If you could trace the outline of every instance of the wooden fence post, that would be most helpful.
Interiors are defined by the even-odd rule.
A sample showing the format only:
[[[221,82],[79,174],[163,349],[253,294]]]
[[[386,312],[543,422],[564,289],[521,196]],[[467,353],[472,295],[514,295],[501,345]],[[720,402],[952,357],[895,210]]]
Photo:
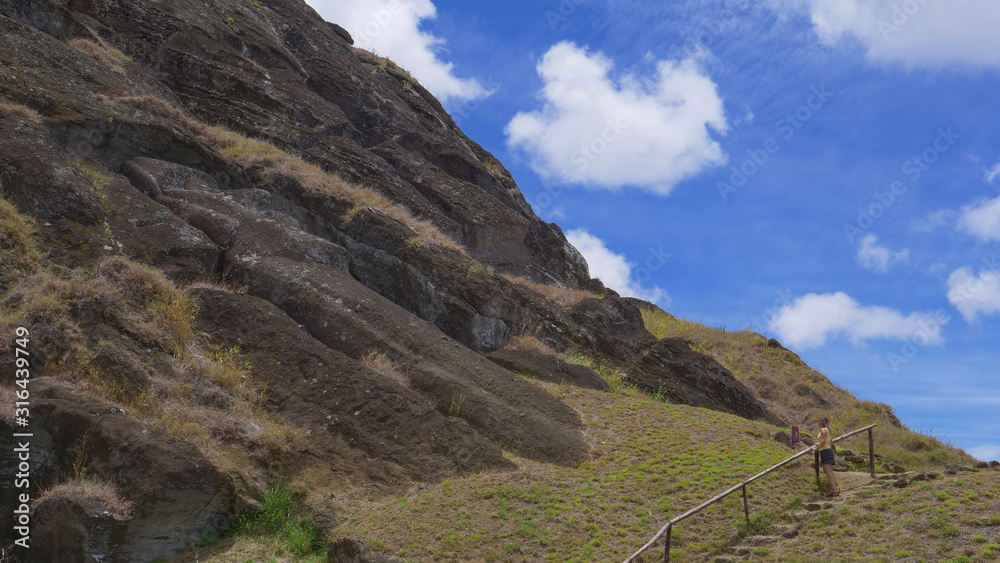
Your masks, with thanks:
[[[746,488],[746,483],[744,483],[742,487],[743,500],[745,513],[745,518],[748,525],[749,525],[750,521],[749,515],[748,502]]]
[[[873,480],[875,477],[875,471],[874,464],[875,456],[874,458],[873,439],[873,429],[870,428],[868,429],[869,447],[870,473]]]
[[[821,488],[820,477],[820,467],[819,463],[820,461],[820,457],[818,449],[814,453],[814,463],[816,479],[816,485],[818,489]]]
[[[665,549],[664,562],[669,563],[671,540],[672,525],[668,525],[666,532],[665,541]]]

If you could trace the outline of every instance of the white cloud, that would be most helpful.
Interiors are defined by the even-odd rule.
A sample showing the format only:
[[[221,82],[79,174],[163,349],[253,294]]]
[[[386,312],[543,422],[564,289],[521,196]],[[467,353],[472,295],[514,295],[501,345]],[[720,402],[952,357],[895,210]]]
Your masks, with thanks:
[[[975,236],[983,241],[1000,240],[1000,197],[990,200],[982,200],[972,205],[964,207],[961,211],[958,220],[958,225],[960,229]]]
[[[822,42],[832,45],[847,36],[857,39],[865,48],[870,59],[882,62],[900,63],[906,66],[938,67],[954,64],[973,67],[1000,66],[1000,34],[995,32],[1000,23],[1000,2],[992,0],[777,0],[771,2],[782,7],[805,7],[810,13],[815,30]]]
[[[1000,459],[1000,445],[988,444],[984,445],[967,448],[966,451],[975,458],[982,461],[991,461]]]
[[[628,262],[625,256],[614,252],[608,249],[603,241],[584,230],[567,231],[566,236],[570,243],[578,249],[588,262],[591,276],[600,279],[605,286],[616,291],[621,295],[635,297],[666,306],[670,301],[669,295],[659,287],[655,286],[651,289],[642,286],[635,278],[634,264]]]
[[[931,232],[941,227],[952,225],[959,214],[954,210],[939,210],[928,215],[922,218],[917,219],[912,222],[913,229],[919,232]]]
[[[802,348],[812,348],[824,345],[830,337],[845,336],[854,344],[859,344],[863,341],[873,339],[914,340],[922,345],[942,343],[940,328],[949,321],[943,314],[911,313],[906,316],[899,312],[888,308],[876,306],[863,306],[843,292],[831,294],[808,294],[781,308],[770,322],[769,329],[776,332],[780,340],[793,347]]]
[[[327,20],[345,28],[355,40],[355,46],[369,50],[388,57],[407,70],[425,87],[442,101],[479,99],[490,94],[477,80],[457,78],[454,74],[453,65],[438,58],[445,40],[420,30],[421,22],[435,18],[437,14],[435,5],[429,0],[308,0],[309,4]]]
[[[878,245],[876,235],[872,234],[867,234],[861,241],[858,252],[858,258],[859,262],[864,268],[878,272],[884,273],[888,271],[891,266],[898,263],[909,263],[909,250],[907,249],[897,252],[893,252],[886,247]]]
[[[625,76],[616,81],[611,75],[614,63],[600,52],[592,54],[572,43],[562,42],[555,45],[546,53],[536,68],[545,85],[538,95],[542,103],[541,110],[515,115],[506,128],[508,146],[523,151],[535,171],[546,179],[610,189],[633,185],[665,196],[681,180],[693,176],[707,167],[727,163],[727,157],[709,132],[725,133],[728,129],[723,106],[714,82],[703,73],[694,59],[656,62],[657,71],[654,77]]]
[[[992,183],[997,177],[1000,177],[1000,161],[999,161],[991,167],[987,172],[985,178],[988,183]]]
[[[965,319],[970,322],[974,322],[980,314],[986,315],[1000,314],[1000,271],[993,269],[983,269],[977,277],[971,268],[965,267],[952,272],[948,281],[948,298],[950,303],[957,308]]]

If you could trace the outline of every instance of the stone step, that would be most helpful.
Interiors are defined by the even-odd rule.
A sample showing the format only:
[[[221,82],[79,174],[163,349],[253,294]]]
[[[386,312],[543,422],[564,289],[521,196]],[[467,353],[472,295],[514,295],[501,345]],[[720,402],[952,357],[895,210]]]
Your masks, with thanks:
[[[783,525],[772,526],[771,533],[778,535],[786,539],[796,538],[799,534],[799,528],[795,526]]]
[[[798,523],[810,517],[812,512],[806,511],[798,511],[787,514],[787,519],[792,522]]]
[[[757,536],[753,536],[747,537],[744,541],[745,544],[755,547],[767,545],[775,543],[781,539],[777,536],[765,535],[759,535]]]

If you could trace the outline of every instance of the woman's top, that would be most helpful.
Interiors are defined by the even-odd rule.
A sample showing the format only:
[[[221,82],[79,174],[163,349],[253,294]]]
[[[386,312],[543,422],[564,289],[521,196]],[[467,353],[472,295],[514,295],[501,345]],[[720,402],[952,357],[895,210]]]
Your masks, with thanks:
[[[832,437],[830,434],[829,429],[826,429],[827,433],[825,437],[822,436],[822,428],[821,431],[821,440],[819,445],[817,449],[821,451],[828,449],[832,449]]]

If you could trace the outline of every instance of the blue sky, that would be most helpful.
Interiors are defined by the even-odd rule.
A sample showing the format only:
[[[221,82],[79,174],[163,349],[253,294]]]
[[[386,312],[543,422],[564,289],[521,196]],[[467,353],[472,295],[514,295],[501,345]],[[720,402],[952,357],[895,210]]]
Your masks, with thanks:
[[[578,0],[488,3],[435,0],[310,0],[321,14],[351,31],[360,45],[395,59],[443,100],[465,132],[504,162],[541,218],[559,223],[586,256],[594,274],[619,291],[655,300],[674,315],[734,329],[748,327],[779,339],[835,382],[863,398],[890,403],[907,426],[934,433],[984,459],[1000,458],[1000,349],[1000,136],[995,131],[1000,82],[1000,6],[988,0],[837,0],[699,1]]]

